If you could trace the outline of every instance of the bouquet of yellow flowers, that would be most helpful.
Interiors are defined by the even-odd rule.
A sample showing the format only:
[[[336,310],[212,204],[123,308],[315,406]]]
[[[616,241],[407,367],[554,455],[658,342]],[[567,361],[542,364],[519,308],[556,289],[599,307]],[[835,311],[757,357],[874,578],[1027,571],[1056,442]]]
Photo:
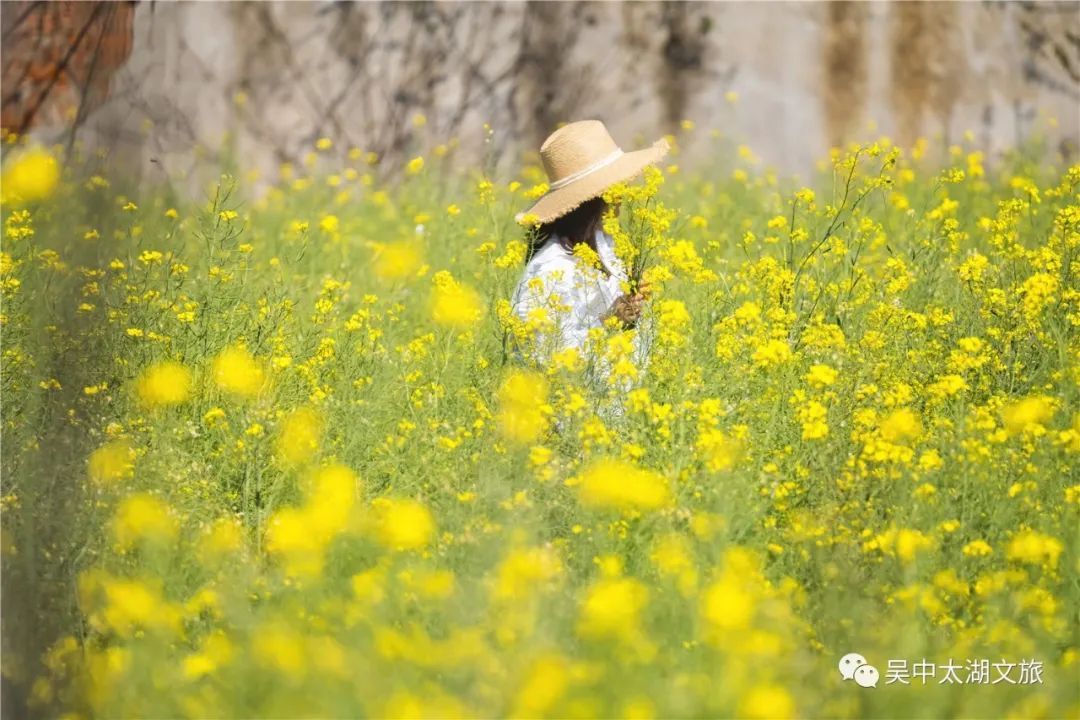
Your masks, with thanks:
[[[631,292],[635,292],[647,280],[646,274],[665,245],[670,243],[670,230],[678,212],[666,207],[655,198],[664,180],[663,171],[651,165],[643,171],[645,182],[639,185],[619,183],[609,188],[602,196],[608,206],[603,221],[603,230],[613,238],[616,256],[621,260],[626,270]]]

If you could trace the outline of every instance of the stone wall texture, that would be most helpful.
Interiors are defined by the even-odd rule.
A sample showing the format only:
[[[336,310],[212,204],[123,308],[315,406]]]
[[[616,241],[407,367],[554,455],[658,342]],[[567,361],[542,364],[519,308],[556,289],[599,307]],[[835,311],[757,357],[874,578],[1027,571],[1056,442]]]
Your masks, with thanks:
[[[111,54],[105,92],[98,77],[94,101],[35,119],[35,131],[67,138],[104,146],[140,176],[194,177],[227,154],[270,177],[281,162],[298,162],[320,137],[379,154],[388,168],[453,137],[460,162],[510,170],[561,121],[599,117],[625,148],[636,147],[693,119],[698,128],[679,162],[692,165],[694,142],[704,142],[713,127],[749,146],[768,164],[786,173],[807,174],[833,144],[885,134],[906,145],[921,136],[955,142],[968,130],[990,158],[1036,131],[1049,139],[1049,151],[1075,159],[1080,135],[1080,3],[787,2],[515,2],[511,3],[147,2],[130,4],[130,17],[110,23],[129,35],[121,63]],[[21,50],[5,32],[5,85]],[[4,25],[9,28],[18,6],[32,3],[5,3]],[[418,130],[412,120],[418,112],[428,119]]]

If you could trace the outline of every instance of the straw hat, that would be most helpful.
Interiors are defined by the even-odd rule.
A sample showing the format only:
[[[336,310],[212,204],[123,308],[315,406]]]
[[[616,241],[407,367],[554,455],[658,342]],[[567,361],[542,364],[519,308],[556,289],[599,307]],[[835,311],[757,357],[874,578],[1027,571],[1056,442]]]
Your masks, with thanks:
[[[611,185],[634,178],[647,166],[661,160],[667,153],[670,147],[665,139],[658,140],[649,147],[641,150],[625,152],[619,148],[602,122],[595,120],[586,120],[567,124],[552,133],[541,146],[540,155],[549,180],[549,189],[530,209],[516,215],[517,221],[530,214],[536,215],[541,223],[549,222],[568,213],[586,201],[599,196]]]

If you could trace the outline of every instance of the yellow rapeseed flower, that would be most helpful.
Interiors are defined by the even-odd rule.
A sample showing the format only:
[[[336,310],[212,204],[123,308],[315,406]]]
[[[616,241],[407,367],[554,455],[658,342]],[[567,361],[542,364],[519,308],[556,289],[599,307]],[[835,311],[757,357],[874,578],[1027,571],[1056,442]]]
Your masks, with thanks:
[[[104,580],[103,585],[105,606],[102,610],[100,616],[105,626],[123,636],[130,636],[140,630],[163,630],[173,633],[179,633],[182,619],[179,609],[163,599],[159,580],[148,582],[116,578]]]
[[[558,556],[551,548],[535,547],[533,548],[517,548],[510,551],[496,570],[494,584],[492,588],[492,597],[501,600],[520,600],[531,594],[539,586],[553,581],[561,575],[563,568]]]
[[[473,325],[479,320],[484,310],[484,304],[479,294],[472,288],[457,281],[446,271],[441,271],[433,277],[435,286],[431,299],[431,314],[437,324],[450,327],[465,328]]]
[[[329,214],[321,217],[319,224],[320,229],[326,233],[332,235],[338,233],[340,226],[340,219],[335,215]]]
[[[714,472],[727,470],[733,467],[742,449],[742,442],[719,429],[714,428],[705,430],[700,434],[694,448],[701,456],[709,470]]]
[[[188,399],[191,389],[192,378],[191,373],[184,365],[174,361],[163,361],[149,367],[136,382],[137,395],[143,404],[150,407],[167,406],[181,403]]]
[[[837,378],[837,371],[829,366],[822,364],[813,364],[805,377],[806,381],[811,385],[818,388],[823,388],[834,384]]]
[[[6,164],[0,179],[0,193],[3,203],[22,203],[39,201],[51,195],[58,182],[60,173],[57,162],[53,155],[38,145],[23,152]]]
[[[423,258],[420,246],[416,242],[410,241],[398,241],[379,246],[373,261],[373,268],[377,276],[385,280],[398,280],[414,276],[422,264]]]
[[[558,655],[547,654],[534,661],[527,671],[516,696],[515,709],[511,714],[515,717],[539,717],[548,715],[554,706],[565,694],[570,682],[570,671],[567,661]]]
[[[577,627],[579,635],[589,638],[602,638],[606,637],[623,638],[631,637],[639,631],[640,614],[649,600],[649,590],[642,582],[631,578],[613,577],[600,579],[588,588],[581,606]]]
[[[617,459],[602,459],[589,466],[577,477],[567,482],[577,486],[579,500],[587,506],[625,511],[638,510],[653,510],[666,506],[671,500],[666,480],[657,473]]]
[[[747,628],[753,618],[756,599],[744,583],[732,576],[726,574],[706,589],[702,597],[701,609],[703,618],[718,630],[739,630]]]
[[[1057,567],[1058,560],[1064,548],[1062,543],[1054,537],[1029,529],[1017,533],[1010,541],[1006,551],[1008,559],[1036,565],[1044,565],[1052,569]]]
[[[662,536],[655,541],[650,557],[662,576],[673,578],[677,581],[680,592],[685,596],[689,597],[696,590],[698,577],[698,573],[689,543],[685,535],[678,533],[669,533]]]
[[[977,539],[968,543],[962,548],[962,552],[965,556],[972,557],[980,557],[988,555],[993,552],[992,547],[982,539]]]
[[[737,713],[739,717],[757,720],[785,720],[796,716],[796,709],[794,701],[789,692],[781,685],[774,683],[762,683],[753,686],[743,694],[740,700]]]
[[[371,503],[376,516],[375,527],[376,537],[385,547],[396,550],[413,550],[425,548],[433,537],[435,530],[435,522],[430,510],[423,504],[413,499],[387,498],[379,498]]]
[[[286,574],[298,577],[318,577],[322,572],[325,559],[325,549],[324,538],[312,531],[309,514],[300,508],[286,507],[274,513],[269,522],[266,533],[266,549],[271,555],[279,557],[282,561]]]
[[[242,549],[244,541],[243,530],[240,522],[230,516],[216,519],[203,533],[197,543],[199,559],[204,562],[212,562],[235,553]]]
[[[277,671],[293,682],[303,678],[308,671],[308,655],[305,651],[304,635],[297,629],[282,621],[275,621],[255,629],[252,634],[252,656],[256,661]]]
[[[264,386],[266,375],[262,365],[243,346],[232,346],[223,350],[213,361],[213,378],[218,387],[227,392],[238,396],[249,397],[256,395]]]
[[[499,391],[499,427],[502,435],[510,441],[522,444],[532,444],[539,440],[547,428],[548,402],[548,382],[544,376],[535,372],[518,370],[508,374]]]
[[[768,368],[777,366],[782,364],[792,357],[792,353],[790,347],[786,341],[775,339],[770,339],[759,345],[754,351],[752,355],[752,359],[755,365],[762,368]]]
[[[1027,432],[1037,432],[1054,415],[1054,409],[1051,398],[1045,396],[1033,396],[1013,402],[1002,409],[1001,414],[1006,430],[1011,434],[1015,434]]]
[[[176,536],[178,529],[177,523],[165,502],[155,496],[145,493],[138,493],[126,497],[117,508],[113,521],[113,535],[120,548],[130,548],[142,541],[170,541]]]
[[[890,442],[901,442],[906,440],[918,438],[922,431],[922,427],[918,417],[914,412],[907,408],[898,408],[892,412],[882,421],[880,431],[883,438]]]
[[[349,467],[335,463],[319,469],[310,480],[310,487],[305,505],[309,522],[309,530],[324,540],[328,540],[345,530],[358,493],[359,478]]]
[[[100,484],[107,484],[130,476],[133,468],[134,452],[129,442],[125,440],[114,440],[100,447],[90,455],[88,463],[88,473],[91,481]]]
[[[311,459],[318,452],[323,432],[323,421],[318,412],[310,408],[299,408],[290,412],[284,419],[279,427],[276,440],[277,457],[285,465],[298,465]]]

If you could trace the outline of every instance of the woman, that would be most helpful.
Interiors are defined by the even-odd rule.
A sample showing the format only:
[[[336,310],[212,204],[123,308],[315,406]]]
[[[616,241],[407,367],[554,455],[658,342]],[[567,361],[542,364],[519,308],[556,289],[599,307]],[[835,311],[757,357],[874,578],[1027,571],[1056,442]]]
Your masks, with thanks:
[[[631,294],[623,292],[624,268],[615,253],[613,239],[602,229],[602,218],[608,206],[600,196],[611,186],[637,176],[646,166],[658,162],[670,149],[664,139],[641,151],[625,152],[618,147],[601,122],[593,120],[570,123],[550,134],[539,150],[549,181],[549,191],[517,219],[533,215],[538,226],[526,258],[526,267],[512,298],[515,313],[528,325],[537,327],[531,355],[541,365],[553,354],[573,346],[584,358],[590,329],[601,326],[611,316],[625,327],[634,327],[640,320],[649,289],[644,285]],[[645,360],[640,336],[634,336],[638,362]],[[590,266],[589,257],[599,258],[596,267]]]

